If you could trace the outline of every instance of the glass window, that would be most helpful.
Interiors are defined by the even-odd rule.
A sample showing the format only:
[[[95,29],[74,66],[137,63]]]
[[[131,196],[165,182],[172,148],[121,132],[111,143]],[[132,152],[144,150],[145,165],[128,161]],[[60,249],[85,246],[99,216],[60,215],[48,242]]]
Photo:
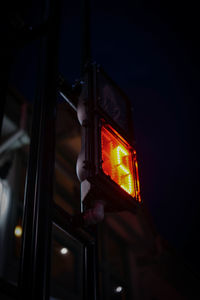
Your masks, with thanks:
[[[99,231],[99,273],[100,295],[100,299],[104,300],[119,299],[128,300],[133,298],[132,292],[132,288],[130,280],[130,267],[128,245],[124,239],[114,230],[109,226],[109,221],[112,217],[107,216],[104,222],[100,224]]]
[[[82,285],[83,277],[83,246],[77,241],[71,238],[70,236],[55,225],[53,227],[53,233],[51,259],[51,283],[50,300],[62,300],[67,299],[74,300],[78,300],[82,299],[83,295],[83,289]]]
[[[6,295],[0,293],[0,299],[3,300],[12,300],[14,299]]]
[[[0,277],[16,285],[18,281],[22,233],[23,231],[22,224],[24,201],[25,185],[28,162],[29,151],[30,145],[33,104],[35,96],[36,70],[37,53],[38,49],[38,44],[33,44],[23,48],[17,53],[13,62],[7,89],[5,107],[2,125],[0,144]]]
[[[0,146],[0,255],[0,276],[5,278],[12,282],[16,283],[18,278],[20,252],[21,248],[22,226],[24,195],[26,175],[29,150],[30,140],[30,126],[29,122],[32,114],[32,105],[25,100],[23,101],[17,97],[13,96],[12,94],[8,94],[7,99],[5,113],[3,120],[1,141]]]
[[[55,178],[54,199],[55,203],[61,207],[70,214],[74,214],[80,211],[80,183],[77,177],[76,172],[76,163],[78,155],[80,151],[81,145],[81,141],[80,126],[76,114],[69,106],[66,102],[59,101],[57,109],[56,134],[56,149],[55,172]]]

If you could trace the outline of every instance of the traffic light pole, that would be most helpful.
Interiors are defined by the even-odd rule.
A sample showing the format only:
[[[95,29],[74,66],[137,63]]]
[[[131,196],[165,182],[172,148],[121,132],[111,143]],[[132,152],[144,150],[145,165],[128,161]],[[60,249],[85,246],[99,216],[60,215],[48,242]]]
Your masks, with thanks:
[[[52,221],[54,156],[55,154],[55,114],[57,102],[56,96],[57,92],[56,80],[57,76],[58,54],[58,44],[60,17],[60,0],[49,0],[45,2],[44,16],[48,15],[50,27],[46,37],[41,38],[41,68],[38,77],[39,92],[34,105],[33,121],[30,150],[27,180],[26,184],[25,207],[23,225],[24,230],[23,235],[23,243],[21,261],[21,265],[20,280],[19,284],[21,292],[21,299],[41,299],[45,300],[49,299],[50,287],[50,258]]]
[[[86,279],[85,283],[86,291],[85,295],[86,299],[92,299],[97,300],[99,297],[98,286],[99,288],[98,279],[98,232],[98,227],[97,229],[98,223],[93,226],[92,234],[94,239],[93,245],[88,245],[87,249],[85,253],[85,279]],[[81,76],[83,76],[87,65],[91,60],[91,5],[90,0],[82,0],[82,42],[81,65]],[[101,206],[100,207],[100,211],[97,207],[97,214],[94,208],[93,213],[88,215],[85,211],[85,218],[86,216],[85,222],[89,221],[89,223],[97,218],[102,220],[102,216],[103,216]],[[92,290],[90,289],[92,285]],[[87,296],[87,292],[89,293]]]
[[[90,0],[82,0],[82,43],[81,64],[81,75],[83,75],[85,68],[86,64],[91,60],[91,19],[91,5]]]

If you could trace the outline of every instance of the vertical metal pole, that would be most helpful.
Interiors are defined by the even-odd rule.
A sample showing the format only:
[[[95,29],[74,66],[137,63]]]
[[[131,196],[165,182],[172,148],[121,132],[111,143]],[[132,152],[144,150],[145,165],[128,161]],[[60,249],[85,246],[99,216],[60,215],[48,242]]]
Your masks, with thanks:
[[[98,291],[97,290],[98,284],[97,280],[98,280],[98,265],[97,242],[97,228],[94,228],[93,233],[94,238],[95,242],[85,245],[84,260],[85,271],[84,278],[84,299],[92,299],[97,300]],[[87,63],[91,62],[91,9],[91,5],[90,0],[82,0],[82,42],[81,65],[81,75],[84,74]],[[88,93],[93,93],[93,90]],[[93,82],[93,79],[90,80]],[[93,89],[93,85],[91,88]]]
[[[3,120],[3,117],[5,108],[6,100],[8,78],[9,64],[7,66],[4,66],[2,67],[3,62],[1,62],[0,65],[1,72],[2,70],[5,72],[2,72],[4,74],[0,74],[0,107],[0,136],[1,134]],[[4,68],[5,67],[5,70]]]
[[[9,76],[14,53],[13,52],[13,48],[9,40],[10,31],[9,30],[9,24],[7,16],[8,12],[8,7],[3,8],[5,9],[2,8],[0,14],[0,25],[1,33],[0,54],[0,133],[1,135],[2,124],[5,107],[7,91]]]
[[[95,242],[90,242],[85,245],[85,251],[84,256],[85,262],[84,260],[85,267],[84,286],[84,300],[93,299],[93,300],[97,300],[97,288],[96,290],[97,285],[96,278],[97,280],[96,273],[96,255]]]
[[[22,299],[28,299],[32,300],[39,299],[49,299],[50,256],[51,252],[51,232],[53,192],[53,181],[55,142],[55,124],[56,92],[57,63],[58,49],[58,36],[60,13],[60,0],[48,0],[48,6],[49,30],[46,38],[42,39],[42,65],[41,72],[42,76],[40,84],[40,94],[35,104],[34,110],[28,172],[26,187],[25,203],[23,229],[24,227],[22,255],[20,278],[20,286],[22,294]]]
[[[85,68],[86,64],[91,60],[91,25],[90,27],[91,19],[91,9],[90,0],[82,0],[82,43],[81,64],[81,75],[83,75]]]

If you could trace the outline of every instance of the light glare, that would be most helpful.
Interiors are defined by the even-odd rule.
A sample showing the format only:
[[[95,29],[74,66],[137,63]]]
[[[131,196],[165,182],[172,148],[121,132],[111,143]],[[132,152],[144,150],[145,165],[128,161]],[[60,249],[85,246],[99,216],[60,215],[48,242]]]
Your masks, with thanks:
[[[62,248],[61,248],[60,252],[63,256],[64,255],[68,253],[68,249],[64,247]]]
[[[16,237],[21,237],[22,235],[22,227],[18,225],[18,226],[15,227],[14,233]]]
[[[121,293],[123,289],[122,286],[117,286],[115,289],[116,294],[117,293]]]
[[[8,184],[5,180],[1,180],[0,178],[0,223],[3,223],[3,219],[4,221],[6,217],[9,209],[10,195],[10,190]]]

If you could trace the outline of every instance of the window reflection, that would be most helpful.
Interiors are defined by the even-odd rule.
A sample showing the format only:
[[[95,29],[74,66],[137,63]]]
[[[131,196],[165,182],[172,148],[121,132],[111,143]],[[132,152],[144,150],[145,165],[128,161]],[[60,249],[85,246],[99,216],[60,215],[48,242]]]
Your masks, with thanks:
[[[32,116],[32,103],[28,102],[15,89],[10,87],[8,91],[2,127],[0,146],[0,277],[1,277],[15,284],[16,284],[18,280],[22,233],[23,232],[22,225],[25,183],[30,141],[30,127]]]
[[[64,232],[54,225],[53,228],[52,253],[51,264],[51,295],[50,299],[53,300],[57,299],[58,300],[71,299],[78,300],[82,299],[82,281],[83,275],[82,264],[83,266],[82,257],[82,245],[77,242],[73,240]]]
[[[126,244],[124,239],[110,226],[113,218],[112,216],[106,216],[105,221],[99,225],[99,266],[100,270],[99,274],[100,294],[100,300],[106,299],[104,300],[118,299],[125,300],[133,299],[132,290],[130,279],[129,266],[128,244]]]
[[[73,214],[80,211],[80,183],[77,177],[76,172],[76,165],[77,157],[80,151],[81,145],[80,126],[78,122],[76,114],[66,103],[58,102],[57,112],[56,131],[56,150],[55,173],[55,178],[54,201],[68,213]]]

